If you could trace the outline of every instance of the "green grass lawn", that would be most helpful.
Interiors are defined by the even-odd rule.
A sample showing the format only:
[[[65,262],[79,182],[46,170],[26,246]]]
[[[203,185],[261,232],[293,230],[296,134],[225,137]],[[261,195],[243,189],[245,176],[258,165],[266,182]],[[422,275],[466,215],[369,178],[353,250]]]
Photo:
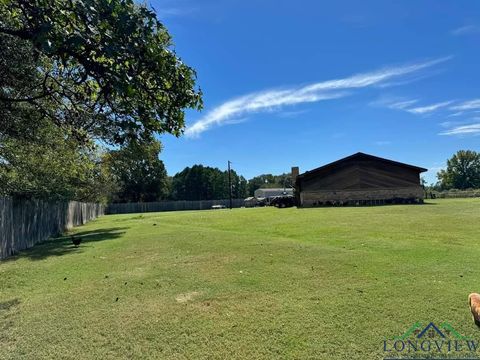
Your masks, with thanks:
[[[172,359],[383,359],[383,339],[403,334],[414,322],[439,324],[446,321],[462,334],[480,339],[480,333],[472,322],[467,303],[468,293],[480,290],[480,199],[431,200],[428,204],[352,208],[280,209],[271,208],[176,212],[105,216],[74,231],[85,236],[80,248],[73,248],[67,238],[54,239],[0,263],[0,359],[34,359],[49,358],[92,359],[147,358]]]

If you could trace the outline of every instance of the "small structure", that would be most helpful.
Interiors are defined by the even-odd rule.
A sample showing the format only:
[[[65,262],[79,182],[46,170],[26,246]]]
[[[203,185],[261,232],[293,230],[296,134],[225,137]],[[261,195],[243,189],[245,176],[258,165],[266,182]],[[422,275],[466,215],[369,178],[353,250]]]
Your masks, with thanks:
[[[291,188],[261,188],[254,191],[254,197],[258,199],[260,198],[264,198],[269,200],[274,197],[282,195],[293,195],[295,189]]]
[[[258,202],[258,200],[254,197],[249,197],[244,200],[244,206],[247,207],[253,207],[257,206]]]
[[[299,175],[298,167],[292,168],[292,175],[295,186],[295,193],[297,205],[301,207],[307,207],[329,205],[371,205],[389,203],[414,203],[423,202],[424,190],[420,184],[420,173],[427,171],[427,169],[390,160],[366,154],[360,152],[355,154]]]

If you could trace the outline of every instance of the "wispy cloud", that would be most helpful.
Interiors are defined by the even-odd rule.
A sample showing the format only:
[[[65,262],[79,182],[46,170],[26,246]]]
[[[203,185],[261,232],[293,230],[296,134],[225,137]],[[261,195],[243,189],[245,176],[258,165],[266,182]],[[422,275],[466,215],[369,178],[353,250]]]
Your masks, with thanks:
[[[453,121],[449,120],[444,121],[439,123],[440,126],[444,128],[450,128],[457,127],[461,125],[469,125],[475,123],[477,123],[480,119],[480,117],[473,117],[473,118],[458,120]]]
[[[346,92],[320,93],[302,93],[298,91],[290,90],[272,90],[259,93],[255,93],[228,101],[207,113],[207,115],[196,122],[191,126],[186,128],[185,133],[186,137],[195,137],[214,126],[219,126],[227,124],[232,118],[239,117],[262,111],[274,111],[280,107],[290,105],[301,103],[315,102],[323,100],[333,99],[346,96]]]
[[[460,112],[456,112],[448,115],[447,117],[456,117],[460,116],[464,114],[464,111],[458,111]]]
[[[453,103],[453,101],[444,101],[446,102],[442,102],[433,104],[426,106],[411,108],[412,109],[407,109],[407,111],[415,114],[424,114],[429,113],[448,106],[449,105]]]
[[[475,99],[473,100],[469,100],[455,106],[452,106],[451,109],[457,111],[464,111],[480,109],[480,99]]]
[[[480,123],[476,123],[474,124],[459,126],[453,128],[440,133],[438,134],[441,135],[480,135]]]
[[[391,141],[383,140],[379,140],[381,141],[376,141],[374,144],[378,146],[386,146],[391,144]]]
[[[392,109],[398,109],[402,110],[407,108],[412,105],[418,102],[420,100],[416,99],[412,99],[412,100],[401,101],[392,103],[386,106]]]
[[[457,36],[458,36],[475,33],[480,33],[480,25],[469,24],[471,25],[466,25],[455,29],[451,31],[451,34]]]
[[[402,110],[406,109],[415,104],[420,100],[416,99],[411,99],[395,96],[387,95],[383,95],[369,104],[369,105],[376,107],[388,108],[395,110]]]
[[[410,84],[416,82],[439,75],[445,71],[445,69],[439,68],[431,69],[427,71],[420,74],[417,73],[401,79],[399,80],[394,80],[380,83],[375,85],[375,87],[382,88],[387,88],[401,86]]]
[[[441,102],[423,106],[417,106],[412,106],[419,103],[419,99],[408,99],[396,97],[388,96],[384,96],[379,99],[369,104],[375,106],[379,106],[384,107],[395,110],[402,110],[414,114],[421,115],[430,113],[442,108],[446,108],[454,102],[453,100]]]
[[[286,106],[303,103],[309,103],[338,98],[348,96],[352,90],[369,87],[394,79],[414,73],[446,61],[452,57],[445,57],[424,62],[395,67],[391,67],[367,73],[356,74],[350,77],[320,82],[304,86],[279,89],[268,90],[245,95],[228,101],[213,109],[193,124],[185,129],[185,135],[188,137],[195,137],[206,131],[214,126],[219,126],[233,118],[242,117],[259,112],[272,111],[277,111]]]

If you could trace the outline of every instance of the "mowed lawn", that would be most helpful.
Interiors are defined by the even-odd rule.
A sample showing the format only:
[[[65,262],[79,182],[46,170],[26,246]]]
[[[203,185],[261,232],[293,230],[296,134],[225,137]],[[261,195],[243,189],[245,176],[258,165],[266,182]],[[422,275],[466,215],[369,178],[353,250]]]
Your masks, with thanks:
[[[468,293],[480,290],[480,199],[434,200],[427,204],[351,208],[284,209],[268,208],[155,213],[105,216],[73,231],[85,237],[79,249],[72,247],[69,238],[55,239],[0,263],[0,359],[146,359],[383,359],[383,339],[403,334],[414,322],[450,322],[461,334],[480,339],[480,332],[472,322],[467,303]]]

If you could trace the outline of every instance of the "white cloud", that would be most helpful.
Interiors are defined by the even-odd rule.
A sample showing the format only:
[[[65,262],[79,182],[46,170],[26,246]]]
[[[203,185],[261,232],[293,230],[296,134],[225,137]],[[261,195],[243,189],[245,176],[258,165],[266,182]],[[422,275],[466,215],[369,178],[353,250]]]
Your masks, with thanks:
[[[456,112],[448,115],[447,117],[457,117],[462,115],[465,113],[462,111],[458,111],[460,112]]]
[[[388,95],[382,95],[381,97],[374,101],[369,104],[369,105],[377,107],[385,107],[390,109],[399,110],[403,110],[415,104],[420,100],[416,99],[407,99],[400,97]]]
[[[412,105],[418,102],[420,100],[414,99],[413,100],[409,100],[397,102],[387,105],[389,108],[394,109],[398,109],[402,110],[407,108]]]
[[[436,68],[438,69],[431,69],[427,72],[424,72],[420,74],[413,74],[404,79],[391,81],[386,82],[375,85],[375,87],[380,88],[387,88],[399,86],[406,85],[426,79],[440,74],[444,72],[445,70],[446,69],[442,69]]]
[[[348,95],[344,92],[337,92],[320,94],[312,93],[302,93],[291,90],[273,90],[248,95],[228,101],[207,113],[207,115],[196,122],[191,126],[187,127],[185,134],[188,137],[195,137],[215,125],[219,126],[231,121],[232,118],[262,111],[273,111],[282,106],[291,105],[301,103],[315,102],[323,100],[339,98]]]
[[[408,109],[406,110],[409,112],[416,114],[423,114],[435,111],[439,109],[447,106],[453,103],[453,101],[444,101],[446,102],[442,102],[425,106]]]
[[[451,34],[457,36],[475,33],[480,33],[480,26],[478,25],[467,25],[455,29],[451,31]]]
[[[343,97],[349,95],[348,90],[363,88],[379,84],[383,82],[411,74],[449,60],[452,57],[445,57],[429,61],[402,66],[386,68],[376,71],[354,75],[350,77],[320,82],[300,87],[295,87],[284,89],[268,90],[245,95],[228,101],[213,109],[193,124],[185,129],[185,135],[188,137],[195,137],[214,126],[218,126],[233,118],[240,117],[255,113],[269,111],[277,111],[283,107],[296,104],[315,102]]]
[[[458,105],[451,107],[450,109],[457,111],[463,111],[480,109],[480,99],[473,99],[475,100],[470,100],[462,103]]]
[[[439,133],[439,135],[480,135],[480,123],[475,123],[477,124],[472,124],[468,125],[458,126],[443,132]]]
[[[417,99],[408,99],[396,97],[388,97],[383,97],[369,104],[376,106],[380,106],[396,110],[401,110],[406,111],[413,114],[422,115],[430,113],[438,110],[444,108],[448,108],[448,110],[456,110],[462,106],[449,106],[455,102],[454,100],[445,101],[428,105],[422,106],[418,106],[414,107],[412,106],[420,101]],[[461,111],[457,111],[457,112],[447,115],[447,117],[454,117],[462,115],[465,112]],[[476,104],[467,104],[463,106],[473,106]]]

